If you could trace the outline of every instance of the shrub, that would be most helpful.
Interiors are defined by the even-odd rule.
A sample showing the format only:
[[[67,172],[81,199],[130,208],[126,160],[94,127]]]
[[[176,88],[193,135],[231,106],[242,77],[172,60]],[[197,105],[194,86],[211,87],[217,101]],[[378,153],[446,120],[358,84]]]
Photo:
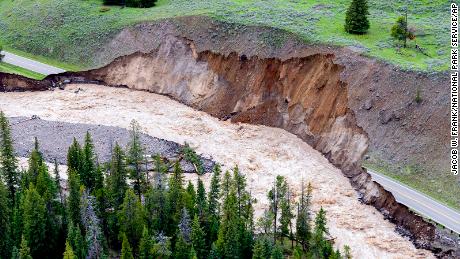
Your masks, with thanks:
[[[111,8],[107,6],[103,6],[101,7],[100,7],[99,11],[102,12],[108,12]]]
[[[352,1],[346,13],[345,27],[345,31],[352,34],[365,34],[370,26],[367,16],[369,14],[368,9],[367,0],[352,0]]]

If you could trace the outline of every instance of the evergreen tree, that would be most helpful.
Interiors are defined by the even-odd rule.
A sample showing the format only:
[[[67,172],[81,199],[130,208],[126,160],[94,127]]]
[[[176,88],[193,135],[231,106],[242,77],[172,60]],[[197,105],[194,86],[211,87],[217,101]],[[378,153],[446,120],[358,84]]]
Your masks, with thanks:
[[[139,200],[135,194],[132,189],[128,189],[126,192],[123,204],[121,206],[118,217],[119,217],[120,232],[127,237],[129,242],[132,246],[136,248],[139,246],[139,242],[141,238],[144,224],[144,219],[143,208]]]
[[[120,259],[134,259],[132,250],[131,246],[129,242],[129,240],[126,235],[123,234],[122,237],[123,235],[122,240],[123,238],[122,245],[121,255]]]
[[[35,185],[36,183],[39,172],[39,169],[44,166],[44,163],[42,155],[39,149],[38,139],[36,137],[35,140],[34,148],[31,153],[28,163],[29,165],[26,180],[28,181],[25,183],[23,183],[27,189],[30,183],[31,183]]]
[[[403,41],[403,45],[405,49],[407,46],[407,39],[413,39],[416,37],[415,36],[412,31],[411,32],[408,28],[407,15],[407,10],[405,16],[399,16],[395,24],[391,29],[391,36],[394,38],[399,41]]]
[[[217,236],[219,227],[219,219],[220,221],[219,213],[219,209],[220,205],[219,201],[220,195],[220,180],[221,168],[217,163],[213,169],[213,174],[211,180],[210,189],[208,195],[208,211],[209,223],[207,228],[205,229],[207,234],[207,244],[209,248],[213,242],[217,240]]]
[[[194,249],[198,258],[206,258],[207,252],[206,246],[205,233],[201,226],[199,219],[197,214],[195,214],[192,225],[191,238]]]
[[[272,252],[270,258],[271,259],[284,259],[283,251],[282,250],[279,246],[275,244],[272,250]]]
[[[224,258],[241,258],[240,227],[240,222],[238,214],[238,203],[236,194],[235,190],[230,190],[224,200],[222,211],[223,212],[219,229],[217,242],[216,244],[220,255]]]
[[[346,13],[345,27],[345,31],[352,34],[365,34],[368,30],[370,26],[367,16],[369,14],[367,0],[352,0],[352,1]]]
[[[67,236],[67,240],[72,248],[72,250],[77,258],[85,258],[86,256],[86,242],[83,237],[80,227],[72,222],[70,222],[68,226]]]
[[[11,259],[20,259],[20,256],[19,251],[15,245],[12,250],[11,257]]]
[[[147,217],[147,221],[149,228],[150,232],[166,232],[167,230],[169,216],[168,214],[169,208],[169,204],[167,198],[166,190],[163,184],[159,184],[161,185],[157,185],[157,188],[150,188],[146,194],[145,199],[145,206],[146,212],[149,217]],[[162,175],[159,177],[163,177]]]
[[[177,240],[175,245],[174,254],[173,254],[175,259],[189,259],[190,257],[191,251],[191,247],[190,243],[185,240],[184,236],[180,233],[179,232]]]
[[[11,231],[10,233],[11,228],[10,223],[10,213],[11,211],[8,202],[8,192],[5,187],[2,181],[0,181],[0,258],[8,258],[11,254],[11,247],[10,249],[11,241],[10,237]]]
[[[9,198],[13,205],[14,203],[15,193],[18,182],[17,161],[16,157],[14,153],[13,144],[11,136],[10,127],[9,123],[4,113],[0,110],[0,172],[3,178],[6,183],[9,193]]]
[[[285,178],[282,176],[277,176],[273,187],[268,193],[268,197],[270,201],[270,210],[272,211],[273,215],[273,238],[275,243],[276,243],[278,232],[278,227],[277,222],[280,211],[280,207],[283,202],[285,201],[287,189],[287,184]],[[287,224],[283,226],[280,227],[282,228],[286,228],[287,230]],[[283,229],[281,229],[281,232],[283,232]]]
[[[95,203],[95,199],[92,195],[91,197],[87,189],[82,192],[80,205],[81,209],[81,221],[86,233],[86,238],[85,238],[87,246],[87,258],[101,258],[103,254],[103,243],[104,239],[102,230],[100,224],[100,220],[96,213]]]
[[[31,250],[31,254],[36,258],[41,258],[45,252],[43,248],[44,248],[47,241],[45,236],[46,224],[45,214],[46,212],[45,203],[38,193],[32,183],[29,188],[25,194],[25,198],[23,206],[23,213],[24,237],[27,242],[30,246]]]
[[[252,258],[255,259],[265,259],[270,258],[271,252],[271,245],[267,238],[263,237],[259,237],[261,238],[256,239],[253,249],[253,254]]]
[[[148,232],[148,228],[145,226],[144,226],[142,235],[141,239],[139,243],[139,258],[142,259],[149,259],[154,258],[153,251],[153,243],[151,238]]]
[[[90,192],[94,190],[96,186],[97,176],[97,170],[95,160],[96,162],[96,156],[94,150],[94,145],[91,136],[88,131],[85,136],[85,140],[81,155],[82,160],[81,165],[82,169],[80,173],[81,182]]]
[[[68,150],[67,156],[67,160],[68,170],[72,170],[80,174],[82,173],[84,166],[84,154],[82,149],[81,146],[78,141],[74,138],[72,143]]]
[[[26,240],[23,236],[21,242],[21,247],[19,251],[19,258],[22,259],[32,259],[30,248],[29,248],[27,240]]]
[[[196,197],[197,195],[193,184],[189,180],[186,190],[186,194],[184,197],[184,204],[188,211],[190,215],[194,215],[196,213],[195,211]]]
[[[315,258],[328,258],[331,253],[333,252],[332,247],[330,243],[326,241],[324,235],[329,233],[326,224],[326,216],[325,212],[322,207],[321,207],[315,218],[315,226],[313,235],[310,242],[311,250],[312,253]]]
[[[308,250],[309,241],[312,235],[311,230],[311,214],[310,210],[311,200],[312,187],[309,182],[306,195],[305,192],[303,182],[302,183],[302,191],[299,204],[298,205],[296,228],[297,241],[301,244],[304,251]]]
[[[154,258],[169,258],[171,255],[171,246],[170,242],[169,237],[166,237],[161,231],[156,238],[156,242],[153,247],[153,252]]]
[[[73,170],[75,169],[69,169],[68,174],[68,178],[69,194],[67,200],[67,214],[69,218],[69,221],[71,221],[78,226],[81,222],[80,211],[80,182],[79,175]],[[75,247],[74,250],[75,252]]]
[[[109,196],[111,200],[111,205],[113,206],[114,210],[118,210],[119,207],[123,202],[126,191],[128,187],[126,180],[127,175],[125,163],[125,156],[120,146],[119,146],[117,142],[114,148],[113,154],[110,166],[110,173],[107,180],[108,182],[108,188]]]
[[[136,194],[137,194],[140,200],[141,197],[141,193],[145,190],[146,186],[146,181],[144,173],[142,169],[142,164],[144,160],[144,150],[140,138],[140,126],[134,119],[131,123],[131,131],[130,129],[131,139],[129,146],[127,160],[130,167],[130,179],[133,180],[133,187]]]
[[[60,203],[63,204],[64,202],[64,197],[62,192],[61,181],[59,170],[59,166],[57,160],[58,159],[54,159],[54,173],[55,185],[57,188],[57,192],[59,195]]]
[[[199,178],[198,181],[197,186],[196,206],[196,212],[198,216],[201,223],[201,224],[205,224],[207,222],[208,210],[208,206],[206,198],[206,192],[203,181]]]
[[[182,208],[184,207],[184,195],[183,178],[183,174],[178,162],[175,162],[174,168],[172,176],[169,178],[168,201],[170,205],[169,207],[170,213],[169,211],[170,222],[169,226],[167,230],[170,235],[173,235],[176,231],[177,226],[179,222],[181,215]]]
[[[63,259],[76,259],[76,257],[68,241],[66,241],[65,247],[65,251],[63,255]]]

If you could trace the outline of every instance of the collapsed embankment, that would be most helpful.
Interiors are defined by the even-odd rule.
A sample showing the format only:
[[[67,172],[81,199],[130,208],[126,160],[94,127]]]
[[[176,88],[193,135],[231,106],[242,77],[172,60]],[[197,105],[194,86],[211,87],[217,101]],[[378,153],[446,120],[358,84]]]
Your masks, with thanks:
[[[49,83],[60,81],[66,78],[73,78],[81,81],[96,80],[112,86],[123,86],[167,95],[188,105],[223,119],[279,127],[295,134],[321,152],[335,165],[341,169],[361,195],[364,202],[373,205],[391,220],[409,232],[418,246],[431,249],[442,256],[448,253],[450,248],[440,247],[436,243],[435,227],[411,212],[403,205],[397,203],[391,194],[374,182],[361,166],[362,159],[368,147],[376,150],[382,147],[389,151],[391,158],[405,156],[399,154],[413,125],[423,123],[427,125],[420,132],[422,142],[429,148],[431,134],[444,139],[442,129],[443,119],[439,116],[424,117],[427,113],[422,109],[418,111],[409,103],[413,92],[405,84],[417,80],[422,85],[433,85],[429,78],[422,75],[412,79],[386,65],[370,61],[345,49],[340,50],[316,46],[306,47],[288,39],[280,49],[260,45],[258,39],[267,36],[268,29],[255,30],[251,28],[243,33],[235,34],[226,26],[194,18],[186,21],[166,21],[162,23],[140,25],[123,30],[101,49],[99,60],[105,67],[81,73],[48,77]],[[423,114],[407,125],[399,125],[390,123],[402,120],[417,112]],[[434,97],[442,95],[435,86],[425,90],[433,93]],[[404,103],[404,107],[396,109],[395,98]],[[377,94],[374,99],[365,98],[369,91]],[[432,152],[434,162],[443,149]],[[418,150],[409,147],[408,154],[416,154]],[[440,110],[432,110],[434,115],[445,109],[443,105]],[[390,134],[395,134],[399,141],[394,141]],[[436,102],[443,101],[438,98],[432,98]]]
[[[353,112],[348,106],[348,86],[340,77],[343,67],[333,62],[334,55],[326,54],[316,54],[301,58],[291,58],[284,61],[274,58],[263,59],[230,53],[226,56],[208,51],[197,52],[193,42],[170,36],[158,49],[148,54],[138,53],[118,58],[108,66],[80,74],[87,79],[100,81],[113,86],[126,86],[133,89],[144,90],[167,95],[188,105],[223,119],[229,118],[233,121],[257,124],[283,128],[296,135],[321,152],[335,165],[341,169],[362,196],[363,201],[376,207],[398,225],[409,231],[413,235],[416,245],[427,248],[435,237],[435,227],[410,211],[403,205],[397,203],[391,194],[374,182],[361,166],[361,161],[368,144],[368,139],[364,131],[358,126]]]

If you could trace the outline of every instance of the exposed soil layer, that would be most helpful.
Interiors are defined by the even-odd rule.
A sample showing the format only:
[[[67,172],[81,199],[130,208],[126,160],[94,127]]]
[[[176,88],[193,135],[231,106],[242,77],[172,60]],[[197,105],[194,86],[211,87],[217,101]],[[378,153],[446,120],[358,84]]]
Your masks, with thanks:
[[[103,163],[110,161],[111,150],[117,142],[123,148],[128,146],[130,139],[130,132],[126,129],[118,127],[77,123],[71,123],[43,120],[38,118],[22,117],[9,118],[12,130],[12,135],[16,156],[21,157],[29,157],[30,153],[34,146],[35,137],[38,139],[41,151],[45,160],[53,163],[55,158],[59,165],[66,165],[67,161],[67,150],[75,138],[82,144],[84,141],[84,137],[87,131],[91,134],[96,153],[98,158],[98,162]],[[142,133],[140,139],[145,155],[154,155],[158,154],[162,158],[172,162],[179,161],[181,166],[185,173],[196,173],[194,165],[183,159],[181,153],[182,145],[174,142],[150,136]],[[215,163],[208,158],[200,157],[203,162],[204,171],[210,173]],[[150,162],[147,167],[150,169]]]
[[[39,81],[37,80],[27,78],[22,76],[16,75],[0,72],[0,92],[9,91],[36,91],[45,90],[49,88],[53,85],[51,80],[47,79]]]

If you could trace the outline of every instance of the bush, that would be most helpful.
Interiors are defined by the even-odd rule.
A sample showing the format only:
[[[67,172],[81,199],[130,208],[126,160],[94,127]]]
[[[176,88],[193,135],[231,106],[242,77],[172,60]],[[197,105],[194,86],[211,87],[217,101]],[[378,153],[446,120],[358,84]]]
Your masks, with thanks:
[[[156,4],[157,0],[105,0],[102,2],[106,5],[124,5],[128,7],[147,8],[155,6],[155,2]]]
[[[348,33],[355,34],[365,34],[370,26],[367,16],[369,14],[368,9],[367,0],[352,0],[352,1],[346,13],[345,29]]]
[[[100,7],[99,11],[102,12],[107,12],[112,8],[105,6],[101,6],[103,7]]]

